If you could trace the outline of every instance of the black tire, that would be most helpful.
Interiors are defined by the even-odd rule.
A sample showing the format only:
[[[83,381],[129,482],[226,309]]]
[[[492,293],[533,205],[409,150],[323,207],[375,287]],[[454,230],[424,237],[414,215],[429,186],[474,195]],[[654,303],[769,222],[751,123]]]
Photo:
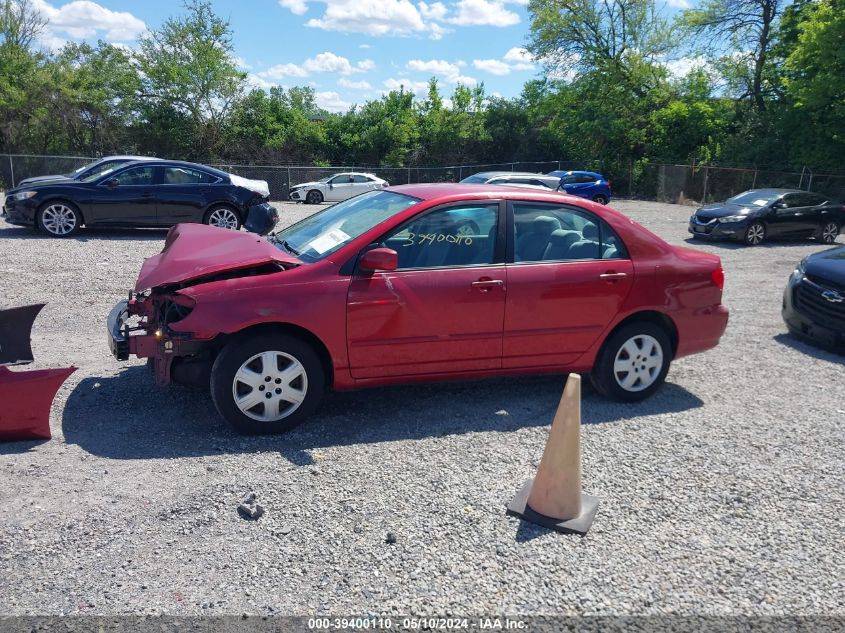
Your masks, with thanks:
[[[242,223],[241,215],[234,209],[226,205],[215,205],[207,211],[203,219],[203,223],[207,225],[234,230],[240,230]]]
[[[62,200],[54,200],[45,203],[38,208],[36,219],[38,228],[51,237],[60,238],[67,238],[76,234],[83,222],[82,214],[73,203]]]
[[[825,244],[834,244],[839,234],[840,228],[837,222],[833,221],[829,221],[821,225],[816,233],[815,238]]]
[[[608,198],[602,194],[598,194],[594,196],[593,196],[592,200],[597,203],[604,205],[608,204]]]
[[[599,393],[608,398],[619,401],[632,402],[643,400],[653,394],[664,382],[670,366],[673,353],[670,339],[664,329],[654,323],[643,321],[637,321],[625,325],[612,333],[601,348],[590,376],[592,384]],[[647,366],[647,360],[645,356],[640,366],[637,356],[629,359],[627,352],[623,353],[623,348],[632,340],[637,341],[639,336],[639,341],[647,344],[643,347],[647,352],[647,345],[652,341],[659,346],[661,355],[660,364],[653,373]],[[623,387],[620,381],[625,381],[631,372],[623,372],[617,373],[614,369],[617,357],[621,355],[620,362],[630,362],[644,368],[641,374],[632,374],[636,380],[630,389]],[[649,380],[648,387],[642,385]],[[641,337],[650,337],[650,341]]]
[[[743,240],[746,245],[755,246],[762,244],[766,237],[766,227],[762,222],[756,221],[750,224],[746,230]]]
[[[306,194],[306,198],[305,200],[307,204],[318,204],[322,203],[324,199],[323,195],[320,191],[316,190],[311,190]]]
[[[212,367],[210,382],[212,399],[220,415],[240,433],[251,435],[283,433],[299,425],[316,410],[323,396],[325,388],[325,373],[318,355],[309,344],[300,339],[286,334],[260,333],[235,338],[219,353]],[[290,362],[290,358],[297,362],[304,371],[304,379],[300,376],[286,385],[282,384],[277,376],[287,369],[300,369],[292,363],[281,369],[279,361]],[[285,399],[285,388],[293,393],[299,391],[305,394],[298,406],[282,417],[273,419],[273,415],[280,412],[283,407],[290,408],[294,403]],[[246,383],[236,379],[236,375],[243,367],[256,373],[257,386],[253,388]],[[238,392],[243,399],[253,393],[262,398],[244,412],[234,398]],[[276,368],[264,367],[264,359],[256,358],[251,364],[246,363],[262,353],[276,354]],[[276,412],[269,412],[267,406],[276,406]],[[256,419],[266,415],[266,420]]]

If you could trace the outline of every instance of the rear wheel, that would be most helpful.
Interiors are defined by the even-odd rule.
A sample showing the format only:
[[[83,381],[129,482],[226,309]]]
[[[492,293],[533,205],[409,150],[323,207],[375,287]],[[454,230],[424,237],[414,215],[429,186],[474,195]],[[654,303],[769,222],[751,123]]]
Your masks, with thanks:
[[[241,229],[241,221],[240,217],[236,211],[229,207],[223,206],[218,206],[209,210],[204,219],[204,223],[208,225],[226,229],[237,230]]]
[[[39,228],[52,237],[66,238],[75,234],[79,229],[82,223],[82,217],[78,210],[70,203],[62,201],[47,202],[38,209],[37,221]]]
[[[831,221],[826,223],[820,227],[819,231],[817,232],[816,239],[826,244],[831,244],[835,242],[840,230],[839,225],[835,222]]]
[[[608,203],[608,199],[605,195],[601,194],[596,194],[598,195],[593,196],[592,200],[600,204],[605,205]]]
[[[756,246],[760,244],[765,240],[766,234],[766,226],[760,222],[754,222],[747,228],[744,241],[747,245]]]
[[[213,401],[219,413],[238,431],[245,434],[268,434],[285,432],[303,422],[319,406],[325,387],[324,371],[319,358],[311,346],[299,339],[288,335],[264,333],[235,339],[226,346],[217,357],[212,368],[210,384]]]
[[[312,190],[307,193],[306,198],[306,203],[311,204],[318,204],[322,203],[324,198],[321,192],[317,190]]]
[[[606,397],[620,401],[638,401],[646,398],[655,392],[665,380],[671,361],[672,351],[670,339],[662,328],[650,322],[633,322],[620,328],[608,338],[600,351],[591,374],[591,380],[597,391]]]

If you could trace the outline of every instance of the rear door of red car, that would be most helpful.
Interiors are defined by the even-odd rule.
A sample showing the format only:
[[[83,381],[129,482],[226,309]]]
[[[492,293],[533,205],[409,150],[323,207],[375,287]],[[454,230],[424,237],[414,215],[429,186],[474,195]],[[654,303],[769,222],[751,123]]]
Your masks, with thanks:
[[[514,202],[509,210],[507,282],[508,286],[503,341],[503,368],[561,366],[573,362],[593,344],[618,313],[632,286],[634,270],[621,239],[597,216],[572,206]]]
[[[355,379],[433,374],[501,368],[502,340],[506,293],[504,256],[504,232],[499,236],[505,212],[504,203],[486,201],[450,205],[422,213],[401,227],[382,237],[378,245],[393,248],[400,255],[397,271],[354,274],[350,284],[347,307],[347,335],[351,372]]]

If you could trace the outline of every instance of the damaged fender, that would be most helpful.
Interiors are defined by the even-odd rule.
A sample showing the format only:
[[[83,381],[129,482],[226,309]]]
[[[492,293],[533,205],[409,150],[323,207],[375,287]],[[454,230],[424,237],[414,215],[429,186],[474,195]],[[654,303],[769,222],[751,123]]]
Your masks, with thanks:
[[[50,439],[49,413],[54,397],[65,380],[75,371],[77,367],[28,371],[12,371],[6,366],[26,364],[33,362],[31,346],[31,330],[35,319],[45,304],[38,304],[0,311],[0,441],[40,439]]]

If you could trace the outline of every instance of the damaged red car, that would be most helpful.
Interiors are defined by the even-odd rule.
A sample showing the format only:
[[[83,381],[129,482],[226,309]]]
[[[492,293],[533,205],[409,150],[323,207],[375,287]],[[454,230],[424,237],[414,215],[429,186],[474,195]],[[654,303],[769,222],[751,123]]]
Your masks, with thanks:
[[[107,319],[111,349],[118,361],[134,356],[151,359],[158,385],[173,381],[208,385],[218,412],[242,433],[276,433],[293,427],[315,411],[327,389],[346,390],[387,384],[521,374],[588,372],[599,393],[614,399],[634,402],[650,395],[662,385],[673,359],[715,347],[727,326],[728,310],[721,302],[724,277],[719,257],[671,245],[613,209],[565,194],[495,186],[442,184],[402,186],[366,193],[325,209],[268,238],[201,225],[181,224],[170,230],[161,253],[146,260],[130,298],[117,304]]]

